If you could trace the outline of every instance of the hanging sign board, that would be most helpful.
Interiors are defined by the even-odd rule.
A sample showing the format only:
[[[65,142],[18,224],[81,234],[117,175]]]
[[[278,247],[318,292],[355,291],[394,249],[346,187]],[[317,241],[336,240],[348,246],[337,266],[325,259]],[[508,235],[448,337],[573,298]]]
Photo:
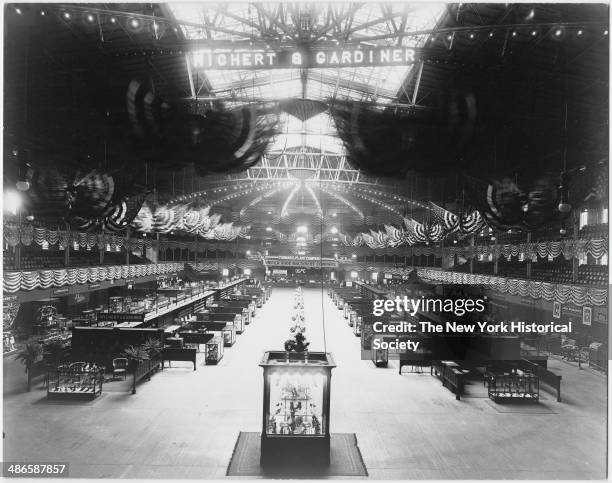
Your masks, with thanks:
[[[144,322],[145,313],[106,313],[100,312],[96,315],[99,322],[108,322],[112,321],[119,322]]]
[[[214,51],[210,50],[201,50],[193,51],[191,55],[192,67],[196,69],[213,70],[237,70],[287,68],[327,68],[373,66],[396,66],[413,64],[422,58],[422,49],[403,47],[386,47],[354,48],[347,48],[312,50],[265,50],[261,51],[251,50]]]

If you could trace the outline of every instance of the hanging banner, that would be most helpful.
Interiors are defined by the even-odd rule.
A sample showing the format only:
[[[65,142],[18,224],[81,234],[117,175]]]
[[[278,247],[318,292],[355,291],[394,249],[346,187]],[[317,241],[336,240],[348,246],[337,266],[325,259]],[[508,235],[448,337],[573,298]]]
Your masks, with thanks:
[[[196,69],[213,70],[236,70],[290,68],[327,68],[373,66],[383,66],[410,65],[423,58],[423,48],[395,47],[372,47],[370,48],[348,48],[301,50],[230,50],[222,51],[201,50],[193,51],[191,55],[192,67]]]
[[[145,313],[105,313],[101,312],[97,314],[97,320],[100,322],[112,322],[110,321],[119,322],[144,322]]]
[[[314,257],[296,258],[286,257],[268,257],[266,260],[267,265],[271,267],[277,266],[286,267],[294,267],[317,268],[337,268],[338,264],[334,259],[322,259]]]

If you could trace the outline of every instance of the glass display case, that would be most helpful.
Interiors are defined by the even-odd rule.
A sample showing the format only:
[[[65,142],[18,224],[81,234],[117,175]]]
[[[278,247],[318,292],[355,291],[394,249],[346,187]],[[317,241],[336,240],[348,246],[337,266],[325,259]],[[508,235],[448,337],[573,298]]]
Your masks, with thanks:
[[[216,364],[222,359],[224,352],[224,342],[222,336],[213,336],[205,345],[205,360],[207,365]]]
[[[363,317],[356,312],[354,312],[353,323],[353,331],[355,336],[360,336],[361,334],[361,329]]]
[[[231,347],[235,343],[236,337],[236,331],[233,322],[219,322],[211,321],[209,322],[204,322],[203,325],[207,331],[211,332],[215,335],[221,336],[224,342],[224,347]]]
[[[330,438],[329,411],[331,370],[336,366],[330,353],[315,352],[299,353],[277,351],[265,352],[260,366],[264,369],[264,392],[263,425],[261,437],[261,464],[276,461],[280,458],[287,460],[308,458],[329,465],[329,450]]]
[[[520,370],[516,370],[515,372],[502,374],[490,374],[487,379],[488,387],[488,394],[489,398],[495,401],[506,400],[524,400],[526,399],[538,402],[539,398],[539,378],[534,374]]]
[[[48,371],[47,376],[47,394],[48,398],[57,397],[66,397],[89,398],[93,399],[101,394],[104,377],[104,369],[94,364],[82,362],[59,366],[55,369]]]
[[[233,323],[229,323],[228,322],[222,331],[222,334],[225,346],[230,347],[235,343],[236,337],[236,331]]]
[[[377,349],[371,349],[371,355],[372,361],[376,367],[384,368],[388,366],[388,349],[383,349],[379,348]]]

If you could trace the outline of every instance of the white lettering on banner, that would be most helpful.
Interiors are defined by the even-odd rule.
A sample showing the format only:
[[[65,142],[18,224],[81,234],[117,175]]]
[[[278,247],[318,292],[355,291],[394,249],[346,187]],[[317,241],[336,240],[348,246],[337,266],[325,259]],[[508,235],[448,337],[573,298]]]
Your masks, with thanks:
[[[241,50],[211,51],[203,50],[191,52],[191,64],[193,68],[208,69],[275,68],[307,67],[311,66],[328,67],[363,65],[404,65],[416,62],[416,50],[411,48],[376,48],[366,49],[355,49],[300,51],[285,50],[273,51],[269,50],[257,52]]]

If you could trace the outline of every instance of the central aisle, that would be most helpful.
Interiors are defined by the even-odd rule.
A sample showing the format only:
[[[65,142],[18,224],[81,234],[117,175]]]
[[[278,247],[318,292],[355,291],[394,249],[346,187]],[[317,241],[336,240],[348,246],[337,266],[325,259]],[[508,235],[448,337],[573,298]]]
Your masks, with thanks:
[[[602,478],[605,470],[599,450],[605,450],[605,427],[594,417],[606,404],[605,384],[595,385],[600,379],[582,370],[578,381],[572,371],[565,374],[564,404],[556,403],[551,395],[543,392],[543,407],[551,410],[536,414],[501,413],[484,398],[465,398],[459,401],[428,372],[399,376],[394,360],[386,369],[376,368],[371,361],[360,361],[359,341],[338,309],[321,289],[304,289],[306,335],[312,351],[331,351],[338,367],[332,371],[330,427],[332,433],[355,433],[370,477],[375,479],[576,478]],[[38,388],[30,393],[13,394],[5,398],[4,461],[69,461],[71,477],[150,478],[178,479],[183,478],[214,479],[224,478],[239,431],[261,432],[263,377],[259,363],[265,350],[282,350],[292,324],[294,289],[275,288],[269,301],[264,305],[217,366],[202,366],[203,354],[195,372],[189,363],[177,363],[138,386],[138,394],[107,392],[92,403],[53,404],[46,401],[46,392]],[[587,394],[588,404],[576,403]]]

